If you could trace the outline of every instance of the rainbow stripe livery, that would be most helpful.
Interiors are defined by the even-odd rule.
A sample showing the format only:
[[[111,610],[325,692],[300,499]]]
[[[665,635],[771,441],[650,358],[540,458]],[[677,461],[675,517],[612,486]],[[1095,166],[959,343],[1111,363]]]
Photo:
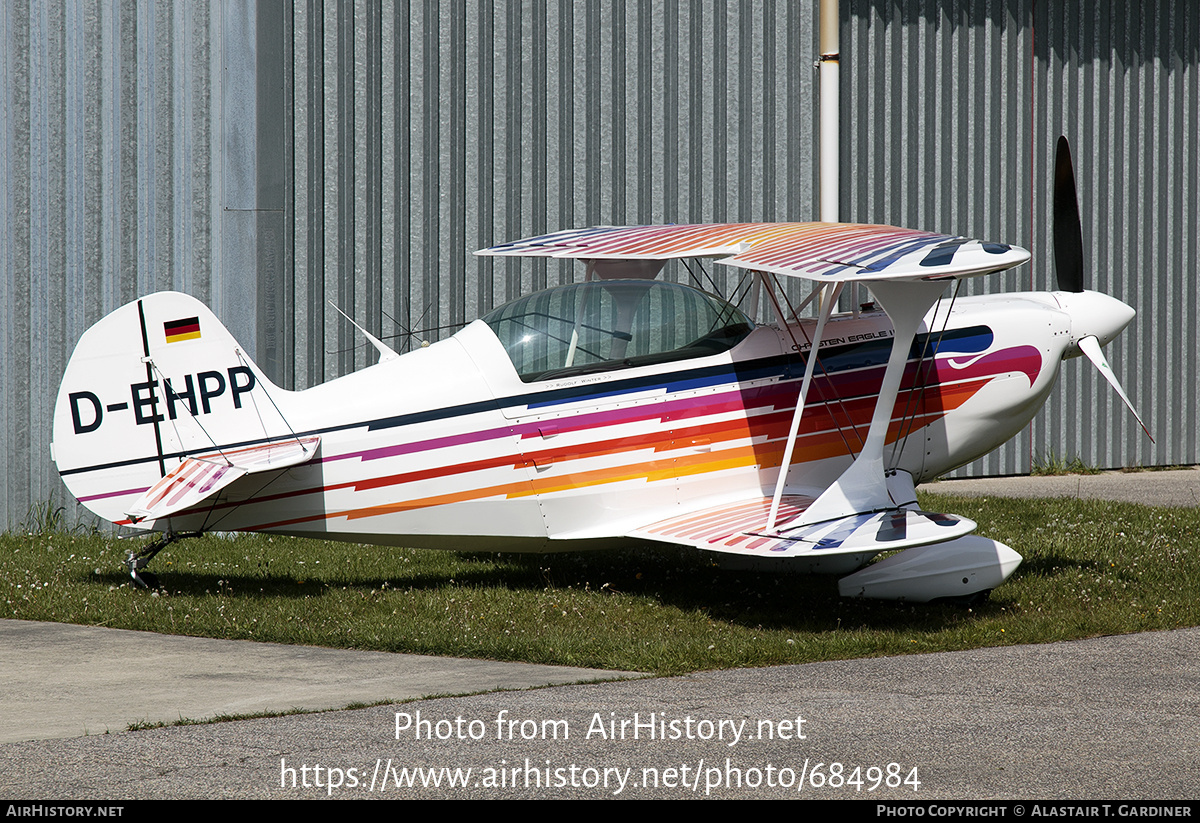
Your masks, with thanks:
[[[1019,248],[891,227],[815,224],[586,228],[485,249],[481,254],[578,258],[587,266],[585,281],[523,297],[494,311],[446,340],[400,356],[372,338],[382,357],[374,366],[301,392],[273,386],[205,306],[181,293],[156,293],[118,309],[83,335],[63,377],[54,422],[54,458],[65,482],[82,504],[104,519],[165,535],[129,562],[135,581],[152,555],[181,536],[208,531],[265,531],[369,543],[459,549],[551,551],[653,542],[687,545],[747,560],[845,575],[884,551],[907,550],[842,580],[843,593],[916,599],[972,595],[1001,583],[1020,560],[1010,548],[972,535],[971,520],[917,509],[914,487],[989,452],[1021,429],[1042,405],[1063,358],[1078,353],[1079,326],[1063,293],[942,299],[946,281],[1018,265],[1029,257]],[[776,307],[775,323],[758,325],[721,298],[652,278],[669,259],[710,258],[745,270]],[[816,318],[800,319],[777,308],[774,274],[813,280],[821,308]],[[834,315],[838,289],[848,280],[865,280],[880,307]],[[1132,316],[1113,310],[1099,339],[1107,343]]]
[[[818,223],[687,225],[597,228],[567,231],[496,246],[479,253],[487,255],[564,257],[592,260],[664,260],[682,258],[717,258],[721,264],[769,273],[800,277],[820,282],[891,279],[939,279],[974,275],[1000,270],[1025,262],[1029,256],[1025,250],[1001,244],[982,243],[964,238],[890,226]]]

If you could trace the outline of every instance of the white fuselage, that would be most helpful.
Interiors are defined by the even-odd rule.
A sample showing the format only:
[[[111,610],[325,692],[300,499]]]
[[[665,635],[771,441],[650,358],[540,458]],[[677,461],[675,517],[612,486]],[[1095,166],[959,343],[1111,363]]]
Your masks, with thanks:
[[[487,324],[477,321],[446,341],[276,401],[294,431],[322,435],[320,459],[271,479],[269,488],[237,487],[214,508],[176,521],[175,528],[257,529],[381,543],[437,547],[544,550],[606,543],[684,506],[713,505],[773,490],[804,364],[792,349],[812,332],[809,322],[787,329],[763,325],[729,352],[703,358],[527,383],[521,381]],[[920,483],[976,459],[1014,436],[1042,406],[1071,338],[1069,315],[1032,296],[960,298],[949,315],[933,319],[924,359],[912,358],[893,417],[885,460]],[[890,322],[880,311],[833,318],[826,330],[818,376],[805,411],[787,486],[789,492],[819,491],[846,468],[864,437],[891,344]]]

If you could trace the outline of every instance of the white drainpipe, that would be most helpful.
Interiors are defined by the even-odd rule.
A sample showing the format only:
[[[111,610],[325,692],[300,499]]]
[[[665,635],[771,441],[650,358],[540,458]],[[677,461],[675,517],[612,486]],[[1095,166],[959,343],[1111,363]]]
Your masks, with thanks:
[[[838,150],[839,132],[838,80],[839,74],[839,0],[821,0],[819,14],[820,125],[820,220],[824,222],[839,222],[839,154]]]

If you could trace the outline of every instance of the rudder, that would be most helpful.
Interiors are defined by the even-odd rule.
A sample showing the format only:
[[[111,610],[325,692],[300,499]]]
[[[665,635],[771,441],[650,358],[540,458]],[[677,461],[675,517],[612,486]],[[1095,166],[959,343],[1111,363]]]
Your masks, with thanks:
[[[163,292],[138,299],[110,313],[83,334],[65,370],[55,406],[52,449],[56,465],[70,492],[94,513],[115,523],[124,520],[130,504],[176,467],[186,455],[289,435],[289,428],[277,404],[285,403],[289,393],[271,384],[206,305],[186,294]]]

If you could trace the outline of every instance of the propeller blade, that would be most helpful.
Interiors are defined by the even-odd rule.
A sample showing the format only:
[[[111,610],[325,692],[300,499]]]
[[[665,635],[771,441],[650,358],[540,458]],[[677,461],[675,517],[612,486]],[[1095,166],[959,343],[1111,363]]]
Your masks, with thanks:
[[[1070,150],[1065,136],[1060,136],[1057,143],[1055,166],[1053,201],[1053,240],[1056,281],[1060,291],[1084,292],[1084,259],[1080,216]]]
[[[1104,355],[1098,339],[1094,336],[1087,336],[1080,339],[1077,344],[1081,351],[1088,357],[1110,384],[1134,416],[1152,442],[1156,442],[1124,391]]]

